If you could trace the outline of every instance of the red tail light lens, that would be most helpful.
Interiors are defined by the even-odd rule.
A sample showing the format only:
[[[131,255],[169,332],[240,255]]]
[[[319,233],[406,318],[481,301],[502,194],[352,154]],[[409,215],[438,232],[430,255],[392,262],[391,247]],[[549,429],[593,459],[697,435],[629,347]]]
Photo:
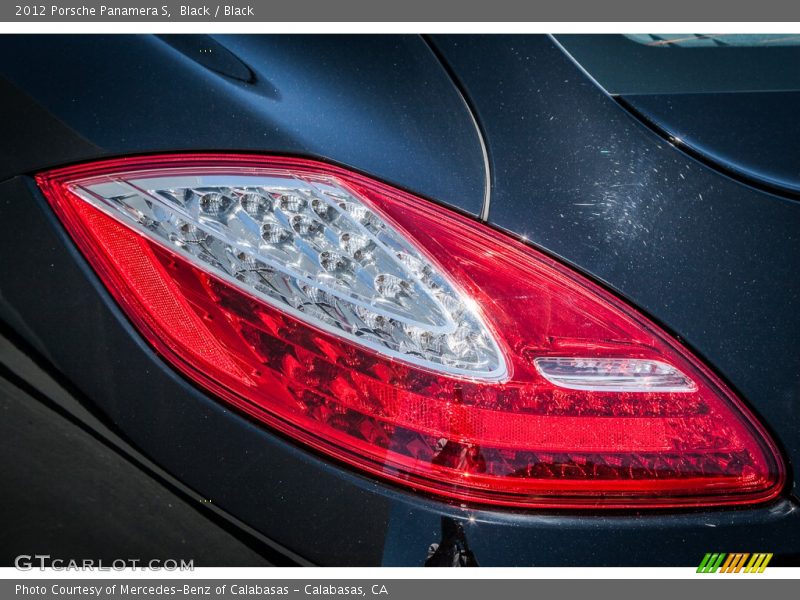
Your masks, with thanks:
[[[198,384],[288,436],[370,474],[456,500],[529,507],[650,507],[746,504],[775,498],[784,479],[780,459],[768,435],[729,389],[684,348],[622,301],[578,274],[524,244],[475,221],[349,171],[308,160],[225,155],[173,155],[108,161],[47,172],[36,180],[85,256],[135,325],[164,358]]]

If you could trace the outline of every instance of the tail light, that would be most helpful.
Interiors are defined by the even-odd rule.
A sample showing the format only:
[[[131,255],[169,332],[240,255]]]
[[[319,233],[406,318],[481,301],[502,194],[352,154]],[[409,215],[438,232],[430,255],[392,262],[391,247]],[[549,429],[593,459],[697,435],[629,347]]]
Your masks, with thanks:
[[[287,436],[372,475],[455,500],[528,507],[649,507],[742,504],[768,500],[778,495],[783,478],[781,462],[766,433],[727,387],[675,340],[615,296],[532,248],[471,219],[349,171],[309,160],[226,155],[174,155],[112,160],[40,174],[37,182],[85,256],[135,325],[165,359],[204,388]]]

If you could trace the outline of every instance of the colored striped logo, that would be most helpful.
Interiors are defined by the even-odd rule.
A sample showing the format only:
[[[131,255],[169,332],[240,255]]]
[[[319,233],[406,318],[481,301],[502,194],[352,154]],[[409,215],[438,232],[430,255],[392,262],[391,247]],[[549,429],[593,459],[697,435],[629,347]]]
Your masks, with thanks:
[[[706,553],[697,569],[697,573],[737,573],[741,572],[748,573],[763,573],[773,556],[773,553]]]

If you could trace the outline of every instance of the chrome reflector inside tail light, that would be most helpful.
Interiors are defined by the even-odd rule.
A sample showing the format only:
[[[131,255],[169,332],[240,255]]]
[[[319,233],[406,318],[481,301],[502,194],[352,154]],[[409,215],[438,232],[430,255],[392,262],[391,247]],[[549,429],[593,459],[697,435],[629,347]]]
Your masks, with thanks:
[[[479,222],[350,171],[309,160],[235,155],[170,155],[106,161],[43,173],[36,179],[62,222],[115,299],[149,342],[169,363],[213,394],[302,443],[368,474],[452,500],[530,507],[651,507],[744,504],[770,500],[780,492],[785,473],[778,452],[764,429],[731,390],[684,347],[626,303],[575,272],[530,247]]]
[[[167,176],[157,173],[112,174],[70,184],[70,191],[113,217],[124,222],[182,256],[254,296],[337,335],[420,366],[480,379],[503,379],[507,374],[506,364],[496,342],[472,303],[456,290],[433,261],[422,254],[369,207],[333,178],[273,170],[254,175],[231,175],[197,174],[192,168],[172,170]]]
[[[659,361],[630,358],[578,357],[540,357],[535,360],[535,365],[542,376],[555,385],[568,389],[594,391],[621,392],[691,392],[696,390],[695,384],[685,375],[672,366]]]

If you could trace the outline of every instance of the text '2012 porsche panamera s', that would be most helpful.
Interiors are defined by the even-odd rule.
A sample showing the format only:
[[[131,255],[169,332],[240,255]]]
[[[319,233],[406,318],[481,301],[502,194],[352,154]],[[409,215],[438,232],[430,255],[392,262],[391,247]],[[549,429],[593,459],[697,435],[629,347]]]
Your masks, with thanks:
[[[2,395],[7,439],[2,459],[7,474],[5,562],[20,554],[20,538],[59,557],[185,555],[201,564],[440,565],[693,565],[709,550],[774,553],[773,564],[796,564],[800,526],[793,471],[798,449],[798,242],[800,227],[796,66],[800,50],[792,38],[748,36],[3,36],[0,72],[5,107],[0,162],[0,299]]]

